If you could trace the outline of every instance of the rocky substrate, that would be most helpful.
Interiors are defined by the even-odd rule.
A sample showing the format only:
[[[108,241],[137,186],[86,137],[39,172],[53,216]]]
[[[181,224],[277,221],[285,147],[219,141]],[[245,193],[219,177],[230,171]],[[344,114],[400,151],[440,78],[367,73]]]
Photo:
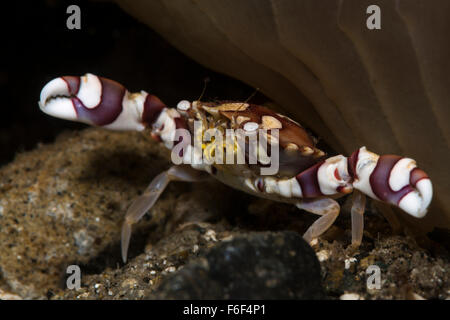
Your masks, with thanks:
[[[229,188],[213,180],[190,184],[176,181],[170,185],[151,211],[134,228],[128,263],[124,264],[120,257],[120,229],[124,213],[132,200],[142,192],[154,176],[170,166],[167,151],[142,133],[117,133],[94,128],[61,134],[56,142],[16,156],[15,160],[0,168],[0,299],[240,299],[446,299],[450,298],[449,255],[445,243],[448,239],[448,231],[433,240],[401,235],[393,235],[387,222],[369,205],[365,220],[366,227],[362,246],[356,251],[350,247],[350,223],[348,208],[344,203],[342,213],[333,227],[311,247],[302,240],[301,235],[316,217],[300,211],[292,206],[255,198]],[[81,272],[81,289],[68,289],[66,285],[68,265],[79,265]],[[366,269],[373,264],[380,268],[381,288],[368,289]]]

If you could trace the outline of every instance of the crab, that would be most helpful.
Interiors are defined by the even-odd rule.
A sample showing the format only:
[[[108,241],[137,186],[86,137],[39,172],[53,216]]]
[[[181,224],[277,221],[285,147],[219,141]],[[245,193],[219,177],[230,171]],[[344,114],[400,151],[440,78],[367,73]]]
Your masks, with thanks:
[[[431,180],[423,170],[419,169],[413,159],[395,155],[378,155],[362,147],[355,151],[348,157],[342,155],[328,156],[316,146],[316,140],[298,122],[265,107],[244,102],[224,102],[180,101],[175,108],[168,107],[156,96],[145,92],[131,93],[123,86],[117,82],[88,73],[83,76],[65,76],[54,79],[45,85],[41,92],[39,104],[41,110],[51,116],[84,123],[112,130],[149,130],[152,137],[172,151],[173,166],[157,175],[143,193],[131,203],[125,215],[121,233],[121,254],[125,263],[133,226],[150,210],[170,182],[175,180],[189,182],[202,181],[207,176],[211,176],[229,186],[259,197],[292,204],[303,210],[320,216],[307,230],[303,236],[308,243],[321,236],[334,222],[340,213],[340,207],[336,199],[352,193],[351,221],[352,227],[352,246],[360,246],[363,237],[365,201],[366,197],[398,207],[416,218],[424,217],[432,199],[433,190]],[[253,144],[254,155],[251,151],[251,137],[257,136],[258,131],[261,139],[270,146],[270,154],[264,143]],[[227,163],[220,156],[221,150],[227,152]],[[276,163],[276,170],[269,170]]]

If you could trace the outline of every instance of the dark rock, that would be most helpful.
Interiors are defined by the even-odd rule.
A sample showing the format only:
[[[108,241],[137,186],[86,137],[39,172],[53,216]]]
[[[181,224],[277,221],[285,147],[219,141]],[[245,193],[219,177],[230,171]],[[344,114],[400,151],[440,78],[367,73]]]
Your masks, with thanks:
[[[155,294],[146,298],[175,299],[319,299],[324,297],[321,284],[320,265],[313,250],[297,233],[291,232],[265,233],[252,233],[237,237],[230,241],[225,241],[212,248],[203,257],[192,262],[179,271],[163,280]]]

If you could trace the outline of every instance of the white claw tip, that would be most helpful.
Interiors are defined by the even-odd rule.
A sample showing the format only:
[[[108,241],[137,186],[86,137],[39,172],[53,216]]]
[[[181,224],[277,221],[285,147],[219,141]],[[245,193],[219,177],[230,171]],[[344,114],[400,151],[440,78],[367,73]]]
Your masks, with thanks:
[[[77,115],[75,109],[69,95],[67,84],[62,78],[56,78],[47,83],[42,90],[40,96],[40,100],[38,103],[41,110],[45,113],[52,116],[68,120],[77,120]]]
[[[51,100],[44,104],[40,100],[39,105],[41,110],[45,113],[54,117],[55,117],[67,120],[77,120],[77,115],[75,109],[72,102],[69,98],[65,98],[61,97],[62,98],[55,98]]]
[[[432,189],[432,185],[430,179],[423,179],[418,181],[416,185],[417,191],[410,192],[401,199],[398,205],[403,210],[409,214],[417,218],[422,218],[426,215],[428,207],[431,202],[433,192]]]

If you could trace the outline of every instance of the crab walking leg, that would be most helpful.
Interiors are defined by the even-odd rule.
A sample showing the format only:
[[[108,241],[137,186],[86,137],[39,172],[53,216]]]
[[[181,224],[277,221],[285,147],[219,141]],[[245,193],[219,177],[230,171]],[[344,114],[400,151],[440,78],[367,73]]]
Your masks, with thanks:
[[[142,195],[137,198],[132,204],[126,213],[125,220],[122,227],[121,238],[121,248],[122,258],[125,264],[127,258],[127,254],[131,236],[132,229],[132,225],[139,221],[144,215],[154,204],[159,197],[165,189],[170,181],[169,176],[166,170],[155,177],[147,188]]]
[[[330,198],[319,198],[317,199],[305,200],[296,204],[297,208],[322,216],[313,223],[304,234],[303,238],[309,243],[314,239],[318,237],[331,227],[334,222],[339,214],[340,210],[339,204],[334,200]]]
[[[128,249],[130,241],[132,229],[132,225],[138,222],[153,206],[168,185],[170,181],[178,181],[193,182],[205,180],[205,176],[208,176],[203,172],[194,170],[186,166],[174,166],[167,170],[157,175],[146,189],[142,195],[135,199],[127,211],[122,228],[121,239],[121,249],[123,262],[126,262]]]
[[[364,215],[366,199],[365,195],[360,192],[355,190],[352,196],[351,220],[352,226],[352,245],[358,248],[362,241],[364,226]]]

